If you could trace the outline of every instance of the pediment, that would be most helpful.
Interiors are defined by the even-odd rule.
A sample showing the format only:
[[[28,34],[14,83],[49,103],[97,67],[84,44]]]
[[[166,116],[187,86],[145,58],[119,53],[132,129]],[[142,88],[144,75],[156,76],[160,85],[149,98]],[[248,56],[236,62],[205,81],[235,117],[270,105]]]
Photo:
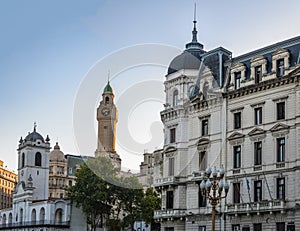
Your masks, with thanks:
[[[174,156],[177,149],[178,148],[176,148],[172,146],[168,147],[167,147],[164,152],[166,157],[169,157]]]
[[[238,62],[236,64],[235,62],[232,66],[232,69],[236,69],[239,68],[244,67],[246,66],[242,63]]]
[[[202,138],[198,140],[200,141],[197,142],[197,146],[199,146],[208,145],[210,142],[210,140],[206,138]]]
[[[261,61],[262,60],[266,60],[266,58],[265,57],[261,55],[258,55],[256,56],[251,59],[251,63],[254,62]]]
[[[279,123],[275,125],[269,130],[272,132],[278,132],[284,130],[288,130],[289,128],[289,126],[281,123]]]
[[[228,140],[243,139],[245,135],[242,134],[238,132],[235,132],[229,136],[228,139]]]
[[[249,136],[253,136],[262,135],[266,133],[266,131],[260,128],[255,128],[248,133]]]
[[[284,53],[288,53],[288,50],[281,48],[277,49],[273,54],[274,55],[276,55]]]

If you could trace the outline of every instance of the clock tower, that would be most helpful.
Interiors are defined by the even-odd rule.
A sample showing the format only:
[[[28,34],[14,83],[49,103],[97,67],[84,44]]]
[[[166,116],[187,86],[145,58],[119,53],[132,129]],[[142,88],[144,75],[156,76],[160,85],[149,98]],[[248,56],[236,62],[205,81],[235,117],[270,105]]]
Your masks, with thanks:
[[[114,103],[114,94],[111,86],[109,80],[103,91],[102,97],[102,101],[97,109],[98,133],[98,140],[97,149],[95,153],[95,157],[102,156],[111,158],[113,163],[119,168],[121,164],[121,160],[115,149],[116,137],[116,124],[118,120],[118,112],[116,107]]]

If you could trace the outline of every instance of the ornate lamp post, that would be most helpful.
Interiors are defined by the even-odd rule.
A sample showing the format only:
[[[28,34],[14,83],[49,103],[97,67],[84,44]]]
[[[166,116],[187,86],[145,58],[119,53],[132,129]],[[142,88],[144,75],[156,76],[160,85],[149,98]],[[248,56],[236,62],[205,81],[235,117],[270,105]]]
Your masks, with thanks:
[[[227,194],[229,190],[229,185],[228,183],[223,181],[223,180],[225,173],[223,166],[218,170],[214,166],[213,170],[209,167],[207,168],[205,172],[204,177],[200,185],[200,187],[202,195],[207,197],[212,207],[212,231],[215,231],[215,213],[216,205],[221,202],[221,199],[226,198]],[[222,194],[223,190],[226,192],[223,196]],[[209,179],[212,178],[212,181]]]

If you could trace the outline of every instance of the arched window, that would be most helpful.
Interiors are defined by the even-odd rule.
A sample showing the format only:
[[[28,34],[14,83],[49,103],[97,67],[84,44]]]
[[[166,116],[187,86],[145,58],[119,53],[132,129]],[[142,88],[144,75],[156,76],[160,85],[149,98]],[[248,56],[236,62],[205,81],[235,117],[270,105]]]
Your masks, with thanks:
[[[62,223],[62,219],[63,211],[62,209],[57,209],[55,213],[55,223],[57,224]]]
[[[35,166],[41,166],[42,160],[41,153],[39,152],[37,152],[35,156]]]
[[[40,223],[43,224],[45,220],[45,209],[42,207],[40,210],[40,214],[39,219]]]
[[[31,220],[34,224],[36,221],[36,211],[37,210],[33,209],[31,215]]]
[[[105,104],[107,105],[109,103],[109,99],[108,95],[105,99]]]
[[[5,225],[6,223],[6,214],[3,214],[2,220],[2,224]]]
[[[12,223],[12,213],[9,213],[9,215],[8,224],[11,225]]]
[[[21,158],[21,167],[22,169],[25,165],[25,153],[22,153]]]
[[[178,102],[178,90],[175,90],[173,93],[173,106],[177,106]]]

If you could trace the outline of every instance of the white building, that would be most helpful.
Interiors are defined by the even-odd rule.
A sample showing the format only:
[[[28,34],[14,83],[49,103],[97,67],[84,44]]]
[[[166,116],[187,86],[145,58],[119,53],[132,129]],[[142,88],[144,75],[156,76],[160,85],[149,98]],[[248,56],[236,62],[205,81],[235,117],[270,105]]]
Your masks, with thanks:
[[[229,194],[217,209],[216,230],[241,230],[245,231],[274,230],[300,230],[300,183],[299,179],[300,139],[300,87],[299,83],[300,63],[300,37],[292,38],[234,58],[231,52],[221,47],[206,52],[197,40],[196,21],[194,21],[192,42],[188,43],[185,50],[171,61],[165,81],[166,102],[165,109],[161,113],[161,118],[164,125],[165,137],[163,152],[163,176],[155,180],[154,185],[161,194],[162,200],[162,209],[155,212],[155,219],[160,222],[162,231],[197,230],[211,230],[211,207],[201,193],[199,187],[203,177],[202,173],[208,166],[220,168],[223,164],[226,171],[226,177],[230,184]]]
[[[69,230],[85,230],[86,223],[80,211],[72,206],[69,200],[48,198],[49,176],[49,162],[50,140],[48,136],[44,139],[36,130],[35,126],[33,132],[28,134],[24,140],[21,138],[18,149],[18,182],[15,186],[13,197],[13,207],[8,209],[0,210],[0,230],[36,231]]]

